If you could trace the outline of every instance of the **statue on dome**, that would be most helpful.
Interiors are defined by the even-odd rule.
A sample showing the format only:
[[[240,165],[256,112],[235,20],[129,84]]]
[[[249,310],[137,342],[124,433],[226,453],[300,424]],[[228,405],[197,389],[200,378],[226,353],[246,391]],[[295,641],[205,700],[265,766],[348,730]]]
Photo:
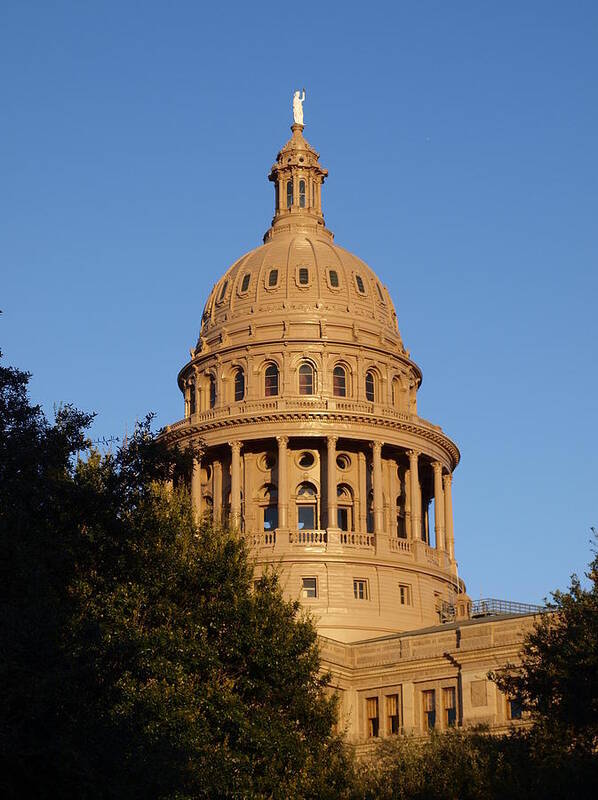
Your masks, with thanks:
[[[297,124],[303,125],[303,105],[306,95],[304,87],[303,89],[303,96],[301,96],[301,91],[297,89],[294,93],[293,98],[293,113],[294,123]]]

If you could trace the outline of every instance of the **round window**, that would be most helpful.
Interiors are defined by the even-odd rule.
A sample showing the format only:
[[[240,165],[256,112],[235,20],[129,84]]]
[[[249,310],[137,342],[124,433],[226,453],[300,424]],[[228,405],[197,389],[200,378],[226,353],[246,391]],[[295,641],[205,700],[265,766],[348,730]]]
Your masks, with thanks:
[[[351,460],[349,456],[345,454],[338,454],[336,458],[336,462],[337,466],[340,470],[347,470],[351,464]]]
[[[258,463],[259,468],[264,471],[268,471],[273,469],[276,463],[276,456],[272,453],[267,453],[260,456]]]
[[[298,462],[299,466],[305,469],[312,467],[315,463],[315,459],[313,454],[309,452],[304,452],[299,455]]]

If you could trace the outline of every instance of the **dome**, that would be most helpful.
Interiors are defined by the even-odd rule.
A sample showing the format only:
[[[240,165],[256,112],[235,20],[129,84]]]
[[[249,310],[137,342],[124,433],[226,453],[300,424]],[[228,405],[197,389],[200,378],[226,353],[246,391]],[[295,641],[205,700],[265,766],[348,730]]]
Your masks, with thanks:
[[[386,335],[391,343],[403,353],[403,349],[397,325],[397,316],[388,292],[372,270],[359,258],[313,231],[290,230],[280,234],[243,256],[231,266],[212,290],[203,312],[200,339],[209,340],[223,327],[254,321],[259,318],[281,315],[290,323],[294,320],[304,321],[307,317],[320,319],[329,324],[344,327],[350,331],[356,326],[371,329],[373,333]]]
[[[280,151],[268,179],[275,184],[275,214],[270,228],[264,236],[264,244],[244,255],[232,265],[214,287],[204,308],[199,341],[194,354],[228,340],[234,330],[261,323],[275,316],[284,324],[287,331],[292,326],[297,333],[298,324],[318,323],[323,331],[330,324],[339,339],[357,339],[357,330],[372,341],[377,339],[394,352],[406,355],[398,329],[397,316],[388,291],[368,265],[356,256],[335,244],[332,232],[326,228],[322,211],[321,187],[328,173],[319,163],[319,155],[303,136],[303,125],[293,124],[291,138]]]

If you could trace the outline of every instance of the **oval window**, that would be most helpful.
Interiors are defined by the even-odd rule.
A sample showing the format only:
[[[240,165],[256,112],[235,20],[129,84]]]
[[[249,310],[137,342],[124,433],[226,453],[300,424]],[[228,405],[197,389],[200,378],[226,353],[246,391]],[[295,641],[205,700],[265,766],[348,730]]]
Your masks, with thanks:
[[[312,467],[314,465],[315,461],[314,455],[307,451],[300,454],[298,461],[299,466],[305,469]]]

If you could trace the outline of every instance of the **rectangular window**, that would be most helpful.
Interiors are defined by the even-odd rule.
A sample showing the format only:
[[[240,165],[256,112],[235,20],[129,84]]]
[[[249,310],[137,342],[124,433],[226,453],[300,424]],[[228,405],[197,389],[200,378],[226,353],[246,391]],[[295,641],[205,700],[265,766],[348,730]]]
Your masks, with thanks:
[[[368,594],[368,583],[367,579],[354,579],[353,583],[354,585],[354,598],[360,600],[367,600],[369,595]]]
[[[423,711],[423,726],[425,730],[431,730],[435,728],[436,721],[435,690],[422,691]]]
[[[387,720],[387,729],[389,734],[398,734],[400,729],[399,700],[399,695],[396,694],[386,696]]]
[[[309,282],[309,273],[308,269],[304,267],[299,269],[299,284],[302,285],[307,285]]]
[[[399,584],[400,605],[412,605],[411,594],[411,586],[404,584]]]
[[[508,699],[508,716],[510,720],[521,720],[523,713],[523,708],[521,704],[517,700],[513,699]]]
[[[241,292],[247,292],[249,287],[250,277],[251,277],[250,273],[246,273],[243,278],[241,288]]]
[[[298,505],[298,530],[316,530],[316,509],[314,505]]]
[[[349,522],[349,508],[337,508],[337,520],[338,528],[342,531],[350,531]]]
[[[331,270],[329,271],[329,275],[330,285],[334,288],[338,288],[339,286],[339,281],[338,274],[336,270]]]
[[[264,507],[264,531],[275,530],[278,526],[278,510],[277,506],[272,505]]]
[[[442,692],[443,696],[443,703],[444,725],[446,727],[454,727],[456,724],[456,692],[454,687],[449,687],[447,688],[443,688]]]
[[[366,698],[366,707],[368,726],[368,737],[379,737],[379,724],[378,701],[378,697]]]
[[[272,269],[269,274],[268,281],[268,286],[270,287],[274,287],[277,285],[278,281],[278,269]]]
[[[302,598],[317,598],[317,579],[314,577],[303,577],[302,580]]]
[[[356,281],[358,289],[361,294],[365,294],[365,289],[364,285],[363,280],[360,275],[356,275]]]

